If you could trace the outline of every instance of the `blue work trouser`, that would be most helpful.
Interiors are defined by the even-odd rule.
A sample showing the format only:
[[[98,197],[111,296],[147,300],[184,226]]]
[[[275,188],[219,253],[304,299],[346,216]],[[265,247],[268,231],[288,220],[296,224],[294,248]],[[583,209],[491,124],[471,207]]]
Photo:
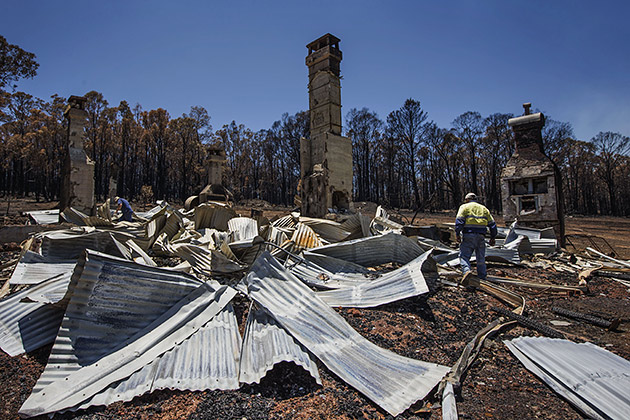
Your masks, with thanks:
[[[464,274],[471,270],[470,261],[473,252],[474,250],[476,258],[477,274],[478,278],[485,279],[487,274],[485,260],[485,242],[484,235],[472,233],[464,233],[461,244],[460,243],[459,254],[461,268]]]

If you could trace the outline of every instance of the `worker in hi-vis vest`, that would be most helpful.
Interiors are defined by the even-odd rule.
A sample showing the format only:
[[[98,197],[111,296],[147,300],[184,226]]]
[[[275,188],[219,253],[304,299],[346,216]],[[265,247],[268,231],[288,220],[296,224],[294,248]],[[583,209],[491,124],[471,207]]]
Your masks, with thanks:
[[[478,196],[474,193],[468,193],[465,197],[465,203],[460,206],[456,218],[455,225],[455,229],[457,240],[460,244],[459,253],[460,262],[463,275],[462,284],[467,284],[469,278],[472,274],[470,264],[470,259],[474,250],[476,258],[477,274],[479,279],[485,279],[487,275],[485,260],[485,241],[484,236],[489,228],[490,232],[490,245],[494,246],[497,233],[497,227],[495,222],[488,209],[483,205],[478,202]]]

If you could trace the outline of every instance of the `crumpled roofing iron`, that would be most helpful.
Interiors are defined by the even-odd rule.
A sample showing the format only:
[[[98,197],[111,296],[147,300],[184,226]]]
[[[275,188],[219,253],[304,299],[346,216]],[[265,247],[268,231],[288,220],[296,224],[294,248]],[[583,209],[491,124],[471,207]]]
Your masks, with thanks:
[[[114,236],[119,241],[123,243],[130,239],[135,239],[132,235],[125,234],[120,232],[102,231],[91,228],[86,230],[78,228],[78,229],[50,231],[38,234],[37,237],[42,238],[41,253],[44,257],[60,260],[75,260],[79,258],[85,249],[89,249],[115,256],[123,256],[118,247],[113,240]]]
[[[285,361],[294,363],[304,368],[321,386],[321,379],[316,365],[304,348],[291,337],[265,310],[251,306],[248,314],[241,355],[239,380],[243,383],[258,383],[275,364]]]
[[[198,206],[194,209],[194,227],[196,231],[202,228],[215,228],[222,231],[228,231],[228,221],[236,216],[235,212],[232,208],[218,205],[219,204],[205,204],[205,203]]]
[[[290,241],[294,243],[298,249],[302,250],[305,249],[309,249],[322,246],[323,244],[318,235],[314,232],[312,228],[307,225],[299,222],[296,226]]]
[[[230,235],[230,243],[245,241],[251,240],[259,234],[258,229],[258,223],[256,220],[246,217],[236,217],[228,220],[228,231]]]
[[[37,224],[55,224],[59,222],[59,209],[53,209],[49,210],[34,211],[26,212],[26,215],[31,219]]]
[[[392,232],[386,234],[328,245],[310,249],[311,252],[329,256],[348,261],[367,267],[371,267],[392,262],[402,264],[406,264],[419,256],[425,251],[411,238]]]
[[[14,285],[19,284],[38,284],[53,278],[65,275],[69,279],[73,269],[76,264],[76,260],[59,260],[45,257],[38,253],[27,250],[17,264],[10,279],[10,284]]]
[[[170,247],[176,255],[189,262],[194,271],[210,276],[214,274],[225,274],[238,272],[247,268],[231,260],[218,251],[208,249],[198,246],[186,244],[177,244]]]
[[[517,249],[511,249],[491,247],[487,247],[485,258],[487,262],[489,261],[513,264],[518,265],[522,263]],[[446,253],[434,256],[435,261],[439,264],[447,265],[453,267],[460,265],[459,256],[459,251],[453,251],[450,253]],[[471,262],[476,260],[476,256],[473,254],[471,258]]]
[[[115,224],[109,219],[98,216],[89,216],[71,207],[67,207],[69,208],[64,209],[60,214],[65,220],[78,226],[95,226],[110,227]]]
[[[112,384],[124,379],[181,343],[199,330],[227,305],[236,292],[228,287],[203,282],[189,275],[168,270],[140,265],[97,253],[87,251],[75,270],[66,298],[67,308],[47,365],[35,388],[20,410],[21,416],[32,416],[75,407]]]
[[[318,292],[317,296],[332,307],[373,307],[426,293],[429,289],[422,272],[423,266],[428,270],[436,271],[435,264],[430,256],[432,251],[428,251],[404,266],[383,275],[377,279],[365,281],[352,287],[343,287],[338,289]]]
[[[57,305],[45,303],[46,300],[51,303],[63,297],[70,281],[70,274],[53,278],[8,297],[0,302],[0,348],[12,357],[22,353],[35,350],[54,341],[64,313],[64,308]],[[48,297],[47,299],[32,299],[37,294]]]
[[[340,223],[325,219],[311,218],[303,216],[299,218],[299,222],[310,227],[320,238],[329,243],[342,241],[348,237],[351,232],[347,231]]]
[[[229,304],[195,333],[181,343],[141,369],[132,374],[129,378],[112,385],[83,404],[78,408],[86,408],[96,405],[108,405],[115,401],[131,401],[135,396],[161,389],[189,390],[193,391],[219,389],[224,390],[238,389],[239,362],[241,343],[237,322],[232,305]]]
[[[574,343],[568,340],[539,337],[520,337],[513,340],[504,342],[508,348],[525,366],[529,370],[540,378],[553,389],[591,418],[600,419],[627,419],[630,412],[630,361],[627,360],[591,343]]]
[[[249,273],[243,281],[251,298],[268,311],[282,327],[286,329],[299,342],[316,356],[332,371],[342,379],[382,407],[394,416],[402,412],[419,399],[423,398],[442,378],[451,368],[432,363],[406,358],[378,347],[361,336],[339,315],[313,293],[309,288],[283,268],[268,252],[264,252],[254,263]]]
[[[294,213],[287,215],[280,218],[276,220],[271,222],[271,226],[273,226],[279,228],[294,228],[298,222],[299,214],[297,213]]]
[[[360,283],[372,281],[374,279],[367,275],[361,274],[333,273],[312,263],[296,263],[287,266],[288,270],[294,275],[310,286],[322,289],[328,289],[351,288]]]

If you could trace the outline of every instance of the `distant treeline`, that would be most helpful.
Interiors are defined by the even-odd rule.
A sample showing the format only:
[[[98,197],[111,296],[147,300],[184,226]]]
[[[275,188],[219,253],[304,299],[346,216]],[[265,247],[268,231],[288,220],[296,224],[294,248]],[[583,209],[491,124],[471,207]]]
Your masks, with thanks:
[[[111,177],[117,180],[117,194],[132,199],[163,199],[180,202],[204,188],[207,178],[207,157],[210,146],[222,145],[227,155],[224,182],[237,200],[262,199],[274,204],[293,205],[300,175],[299,142],[301,137],[309,138],[309,113],[305,111],[283,115],[267,129],[254,132],[236,121],[213,131],[208,113],[203,107],[191,107],[190,112],[173,119],[165,109],[145,110],[138,104],[131,108],[125,100],[112,107],[100,92],[92,91],[85,94],[87,117],[85,151],[95,163],[95,193],[100,201],[107,197]],[[466,112],[457,117],[448,128],[437,127],[417,100],[408,99],[384,120],[367,108],[350,110],[345,117],[345,134],[353,141],[354,201],[372,201],[396,208],[407,208],[431,211],[456,208],[469,190],[480,194],[491,211],[501,212],[500,172],[513,152],[514,143],[508,121],[514,115],[497,113],[485,117],[476,112]],[[0,52],[4,63],[12,64],[10,53],[31,55],[15,61],[15,67],[5,66],[0,71],[0,195],[31,195],[48,200],[58,199],[61,172],[67,136],[67,122],[63,117],[66,101],[56,95],[45,101],[15,90],[5,91],[6,86],[20,78],[34,76],[37,67],[33,55],[9,44],[0,35]],[[546,153],[556,162],[562,174],[565,205],[567,213],[630,215],[630,138],[619,133],[601,132],[588,141],[576,140],[570,123],[548,119],[543,132]]]

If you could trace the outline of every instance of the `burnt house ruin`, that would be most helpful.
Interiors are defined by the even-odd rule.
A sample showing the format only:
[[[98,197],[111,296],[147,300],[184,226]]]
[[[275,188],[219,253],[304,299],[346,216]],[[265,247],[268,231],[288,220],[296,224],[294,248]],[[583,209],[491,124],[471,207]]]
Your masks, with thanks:
[[[562,247],[564,240],[564,223],[561,179],[559,170],[552,160],[544,153],[542,134],[542,129],[545,123],[545,118],[543,113],[530,113],[531,103],[524,103],[524,115],[510,119],[508,122],[514,132],[515,146],[515,151],[503,169],[501,175],[501,187],[504,221],[509,224],[516,219],[521,226],[537,228],[553,227],[556,238]]]
[[[306,45],[309,53],[306,58],[309,80],[310,139],[301,139],[300,146],[301,174],[301,207],[302,215],[313,217],[323,217],[331,209],[343,211],[349,209],[352,191],[352,143],[349,138],[341,136],[341,104],[340,65],[342,54],[339,48],[339,39],[331,34],[327,34]]]

